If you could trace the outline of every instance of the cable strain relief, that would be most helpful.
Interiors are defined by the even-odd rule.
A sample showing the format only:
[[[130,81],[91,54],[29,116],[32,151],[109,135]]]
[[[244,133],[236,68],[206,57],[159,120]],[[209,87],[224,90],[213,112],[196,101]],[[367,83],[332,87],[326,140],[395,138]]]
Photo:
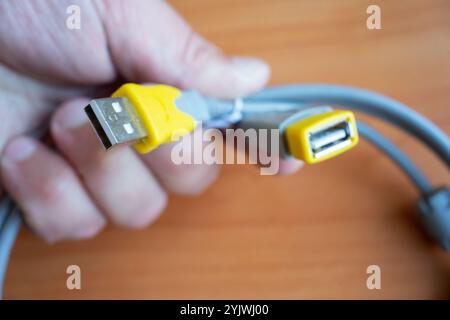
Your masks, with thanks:
[[[422,195],[418,203],[418,211],[426,228],[429,233],[446,251],[450,251],[450,191],[447,186],[436,188],[429,193]]]

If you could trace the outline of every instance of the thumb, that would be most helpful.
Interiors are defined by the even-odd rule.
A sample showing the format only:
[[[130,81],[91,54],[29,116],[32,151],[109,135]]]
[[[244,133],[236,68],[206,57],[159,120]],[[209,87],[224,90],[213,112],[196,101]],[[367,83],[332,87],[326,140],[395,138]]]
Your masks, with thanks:
[[[224,54],[216,47],[194,32],[186,22],[166,3],[162,1],[113,1],[106,5],[100,6],[108,39],[111,57],[119,73],[128,80],[139,82],[161,82],[184,88],[196,89],[205,94],[222,98],[228,98],[244,96],[263,87],[267,83],[270,73],[269,67],[262,61],[254,58],[244,57],[229,57]]]

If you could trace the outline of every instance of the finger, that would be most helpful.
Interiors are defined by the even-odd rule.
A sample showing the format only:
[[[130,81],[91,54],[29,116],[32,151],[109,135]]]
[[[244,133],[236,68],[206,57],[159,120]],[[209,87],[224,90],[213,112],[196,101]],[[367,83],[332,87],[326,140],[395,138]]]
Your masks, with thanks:
[[[6,189],[18,204],[22,211],[28,224],[39,234],[50,242],[66,239],[78,239],[91,237],[100,231],[105,224],[105,220],[86,193],[76,175],[69,165],[58,155],[51,151],[47,147],[29,137],[19,137],[12,140],[6,147],[1,159],[1,167],[2,179]]]
[[[275,158],[267,162],[262,162],[258,160],[256,163],[260,166],[260,169],[263,174],[268,174],[273,175],[271,174],[282,175],[289,175],[293,174],[302,168],[304,164],[301,160],[291,159],[288,160],[280,158]]]
[[[280,159],[279,165],[279,169],[278,174],[281,175],[288,175],[292,174],[296,172],[302,168],[304,164],[302,161],[294,159],[288,160]]]
[[[264,86],[269,78],[270,71],[268,65],[258,59],[245,57],[227,57],[216,47],[191,30],[190,26],[164,1],[136,1],[129,5],[120,5],[116,1],[113,5],[100,7],[104,17],[105,28],[112,58],[120,72],[125,78],[140,82],[153,81],[167,83],[184,88],[189,87],[200,91],[205,94],[225,98],[244,96]]]
[[[198,195],[214,182],[218,176],[220,170],[218,164],[205,164],[202,160],[200,164],[187,163],[185,164],[176,164],[177,162],[172,159],[172,151],[175,145],[183,142],[173,143],[175,144],[163,145],[146,155],[143,155],[143,158],[166,189],[174,193],[188,195]],[[203,154],[203,150],[204,144],[197,145],[193,143],[195,139],[190,139],[190,143],[189,148],[183,148],[187,152],[198,153]],[[187,158],[192,159],[191,154]]]
[[[267,159],[263,161],[259,156],[257,160],[259,166],[263,167],[274,166],[277,168],[276,174],[281,175],[289,175],[294,173],[301,169],[304,165],[303,161],[296,159],[292,157],[288,159],[279,157],[271,160]],[[266,155],[268,154],[267,145],[259,146],[258,154],[261,155],[261,154]],[[277,163],[271,163],[275,161]]]
[[[84,184],[100,209],[117,224],[128,227],[141,228],[146,226],[157,218],[166,205],[167,199],[166,194],[148,169],[130,147],[124,146],[116,148],[107,152],[102,148],[94,132],[87,122],[87,118],[82,109],[90,101],[83,99],[77,99],[66,103],[59,108],[51,120],[51,130],[52,136],[57,146],[74,167],[81,177]]]

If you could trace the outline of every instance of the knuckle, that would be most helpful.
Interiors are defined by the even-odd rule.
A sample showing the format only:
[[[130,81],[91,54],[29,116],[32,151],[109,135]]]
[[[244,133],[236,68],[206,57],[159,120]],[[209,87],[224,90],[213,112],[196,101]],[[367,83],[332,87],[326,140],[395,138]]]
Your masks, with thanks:
[[[181,52],[181,59],[184,63],[189,65],[193,63],[200,62],[209,54],[218,50],[202,37],[198,34],[192,31],[191,31],[187,37],[184,44],[184,48]]]
[[[67,190],[70,183],[73,178],[72,172],[66,168],[54,168],[49,174],[42,182],[41,186],[39,189],[40,195],[43,201],[47,203],[53,203],[59,200],[64,194]]]
[[[181,67],[180,78],[179,80],[182,82],[187,82],[186,78],[189,78],[189,74],[194,73],[201,68],[201,67],[212,55],[219,54],[220,50],[202,37],[198,34],[191,30],[186,37],[179,52],[178,63]]]

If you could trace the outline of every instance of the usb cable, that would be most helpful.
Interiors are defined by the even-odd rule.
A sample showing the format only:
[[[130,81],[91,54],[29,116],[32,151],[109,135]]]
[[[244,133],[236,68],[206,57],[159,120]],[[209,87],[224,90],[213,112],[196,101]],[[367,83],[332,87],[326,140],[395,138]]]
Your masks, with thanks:
[[[280,129],[280,155],[284,158],[296,158],[309,163],[316,163],[330,159],[357,146],[359,135],[382,151],[398,165],[416,186],[420,194],[417,207],[423,222],[430,235],[445,249],[450,251],[450,192],[448,187],[434,187],[416,165],[397,147],[379,132],[362,122],[356,120],[351,110],[359,111],[394,124],[421,141],[442,160],[445,166],[450,167],[450,142],[448,136],[432,122],[400,102],[370,91],[345,86],[313,84],[309,85],[293,85],[268,88],[248,97],[231,101],[206,97],[194,91],[183,91],[167,85],[142,86],[135,84],[124,84],[109,98],[92,100],[85,110],[95,131],[106,149],[125,143],[131,144],[140,153],[150,152],[158,147],[194,130],[198,122],[214,127],[238,126],[244,128]],[[9,198],[5,197],[0,203],[0,291],[3,286],[8,258],[21,222],[19,211]]]
[[[295,157],[308,163],[315,163],[329,159],[354,147],[358,141],[358,134],[355,117],[350,110],[334,110],[330,107],[315,108],[308,106],[302,106],[294,103],[279,105],[274,109],[274,102],[263,106],[257,102],[258,109],[250,100],[247,104],[246,100],[226,101],[204,97],[193,91],[182,92],[176,88],[165,85],[144,86],[128,83],[119,88],[110,98],[92,100],[85,110],[88,117],[103,145],[107,149],[121,143],[131,143],[139,153],[146,153],[187,133],[193,131],[198,121],[207,125],[219,122],[242,127],[279,129],[281,134],[280,144],[283,158]],[[236,105],[240,105],[239,111],[236,110]],[[236,117],[236,111],[241,114]]]

